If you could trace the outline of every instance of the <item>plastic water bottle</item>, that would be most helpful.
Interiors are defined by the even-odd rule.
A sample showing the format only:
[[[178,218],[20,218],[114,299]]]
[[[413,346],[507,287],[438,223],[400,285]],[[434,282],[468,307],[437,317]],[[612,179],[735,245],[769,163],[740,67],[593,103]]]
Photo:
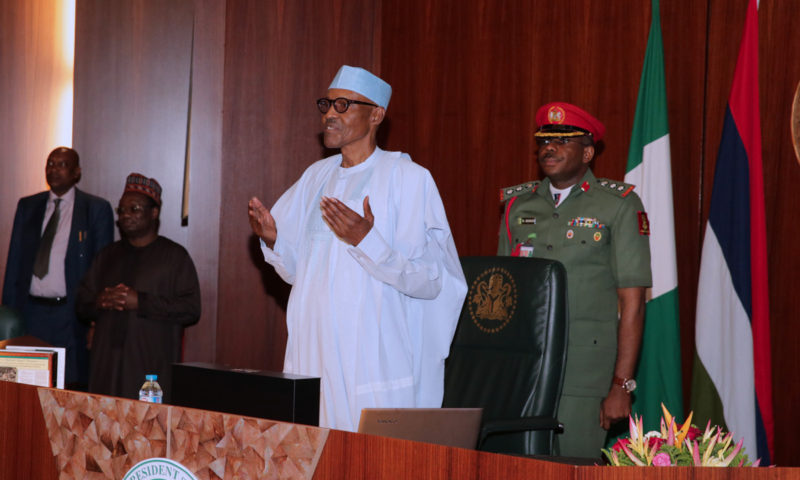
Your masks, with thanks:
[[[139,400],[152,403],[162,403],[163,392],[157,380],[157,375],[153,374],[147,374],[145,383],[142,386],[139,392]]]

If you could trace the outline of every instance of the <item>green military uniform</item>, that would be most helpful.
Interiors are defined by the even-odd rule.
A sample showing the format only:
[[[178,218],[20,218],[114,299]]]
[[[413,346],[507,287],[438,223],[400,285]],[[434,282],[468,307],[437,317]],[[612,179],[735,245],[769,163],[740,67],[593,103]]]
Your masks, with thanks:
[[[633,186],[607,179],[597,179],[590,169],[570,191],[568,196],[556,207],[550,191],[550,180],[527,183],[501,191],[506,204],[498,246],[498,255],[532,256],[557,260],[563,263],[567,272],[569,318],[569,338],[565,378],[558,416],[565,426],[565,433],[558,438],[557,454],[567,456],[598,457],[607,432],[599,425],[600,403],[609,391],[616,361],[618,320],[618,288],[651,286],[651,281],[648,220],[641,201],[633,191]]]

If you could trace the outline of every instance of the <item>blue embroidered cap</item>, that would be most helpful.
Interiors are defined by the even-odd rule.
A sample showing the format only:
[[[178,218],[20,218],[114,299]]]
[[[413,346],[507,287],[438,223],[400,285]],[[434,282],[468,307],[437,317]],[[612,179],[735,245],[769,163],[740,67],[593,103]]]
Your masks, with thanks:
[[[339,70],[328,89],[343,89],[352,91],[362,95],[383,108],[387,108],[392,92],[391,86],[383,80],[366,70],[362,68],[343,65]]]

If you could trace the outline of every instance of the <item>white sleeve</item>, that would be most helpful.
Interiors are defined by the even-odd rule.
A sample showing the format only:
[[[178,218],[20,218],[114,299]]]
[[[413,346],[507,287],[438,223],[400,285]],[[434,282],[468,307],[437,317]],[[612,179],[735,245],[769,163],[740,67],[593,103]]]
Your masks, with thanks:
[[[432,299],[437,297],[441,289],[442,252],[441,246],[435,238],[429,238],[420,255],[414,258],[408,258],[391,249],[377,230],[373,228],[357,247],[352,247],[348,250],[360,265],[375,278],[393,287],[402,293],[411,297],[425,299]]]
[[[373,227],[357,246],[347,249],[353,258],[373,277],[393,287],[403,294],[420,299],[435,299],[442,289],[444,269],[452,267],[460,271],[460,267],[441,199],[430,174],[426,170],[424,175],[408,175],[394,183],[398,201],[392,202],[395,210],[388,211],[394,218],[379,222],[377,218]],[[380,232],[379,224],[384,228],[385,235]],[[391,236],[392,244],[387,241],[386,236]]]
[[[262,253],[266,262],[270,264],[284,281],[290,285],[294,284],[296,272],[296,259],[292,252],[287,252],[282,255],[278,253],[274,249],[270,249],[266,244],[262,238],[260,244]],[[275,249],[280,247],[276,239]]]
[[[262,239],[260,243],[262,252],[266,262],[272,265],[281,278],[289,284],[294,284],[296,276],[297,258],[297,247],[301,239],[304,214],[306,207],[303,193],[304,187],[308,180],[305,174],[285,192],[281,196],[275,203],[270,211],[276,223],[277,235],[273,248],[269,248]]]

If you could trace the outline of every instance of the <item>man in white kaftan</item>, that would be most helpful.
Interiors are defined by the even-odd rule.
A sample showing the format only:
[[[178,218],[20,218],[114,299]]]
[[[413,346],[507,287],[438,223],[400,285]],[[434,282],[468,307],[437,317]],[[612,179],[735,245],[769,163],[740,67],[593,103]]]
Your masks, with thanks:
[[[352,431],[356,428],[362,407],[440,407],[443,394],[444,365],[466,292],[466,284],[438,190],[428,170],[412,162],[407,154],[383,151],[375,146],[375,134],[386,109],[391,91],[387,84],[367,71],[346,66],[341,69],[328,91],[329,97],[317,101],[323,116],[325,144],[330,148],[340,148],[343,153],[315,162],[269,211],[256,199],[250,200],[250,220],[254,231],[261,237],[264,256],[284,280],[293,285],[287,309],[288,340],[284,366],[285,372],[321,377],[320,425]]]

